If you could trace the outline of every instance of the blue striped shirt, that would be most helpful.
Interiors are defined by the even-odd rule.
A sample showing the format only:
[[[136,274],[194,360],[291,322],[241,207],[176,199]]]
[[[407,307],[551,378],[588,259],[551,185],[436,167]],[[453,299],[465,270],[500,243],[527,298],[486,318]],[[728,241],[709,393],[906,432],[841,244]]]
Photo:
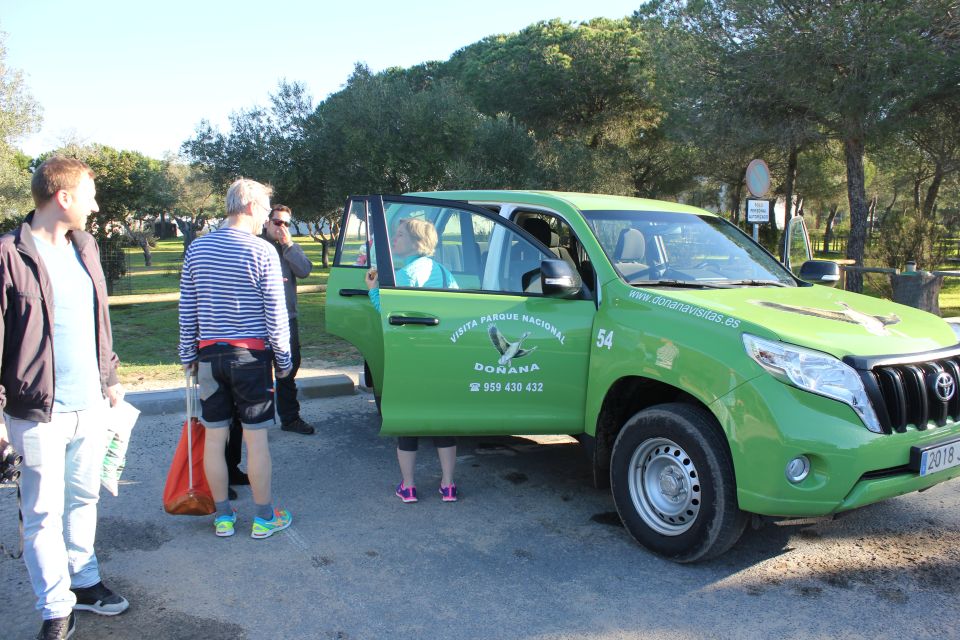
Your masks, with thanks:
[[[273,350],[278,369],[286,369],[292,367],[289,328],[279,257],[275,249],[262,239],[246,231],[232,228],[223,228],[192,241],[186,253],[181,274],[179,312],[179,356],[184,365],[197,359],[199,340],[263,338]]]

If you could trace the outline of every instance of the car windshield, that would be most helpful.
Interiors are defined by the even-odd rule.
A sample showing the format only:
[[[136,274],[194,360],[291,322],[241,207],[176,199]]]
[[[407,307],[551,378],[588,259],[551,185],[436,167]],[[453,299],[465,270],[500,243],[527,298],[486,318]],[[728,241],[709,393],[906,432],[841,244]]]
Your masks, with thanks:
[[[594,233],[610,261],[626,282],[638,286],[674,286],[716,288],[748,286],[797,286],[797,281],[779,262],[734,225],[719,217],[686,213],[654,211],[605,211],[583,211]]]

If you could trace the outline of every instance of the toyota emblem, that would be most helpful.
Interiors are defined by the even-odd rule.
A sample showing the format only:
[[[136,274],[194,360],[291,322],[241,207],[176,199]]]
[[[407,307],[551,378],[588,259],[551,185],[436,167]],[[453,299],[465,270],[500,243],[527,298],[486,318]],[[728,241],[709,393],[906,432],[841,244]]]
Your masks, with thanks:
[[[950,373],[942,372],[936,377],[934,389],[937,396],[941,401],[946,402],[952,398],[955,392],[955,382],[953,377]]]

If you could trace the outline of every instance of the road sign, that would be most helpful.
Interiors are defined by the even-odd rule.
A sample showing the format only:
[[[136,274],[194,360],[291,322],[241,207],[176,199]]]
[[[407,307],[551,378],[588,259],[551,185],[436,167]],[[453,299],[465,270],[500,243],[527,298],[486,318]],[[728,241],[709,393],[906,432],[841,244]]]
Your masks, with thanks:
[[[745,173],[745,180],[748,191],[754,196],[759,198],[765,195],[769,191],[770,185],[770,171],[765,161],[758,159],[754,159],[749,163]]]
[[[756,224],[763,223],[769,223],[770,217],[770,201],[761,199],[753,199],[747,198],[747,222]]]

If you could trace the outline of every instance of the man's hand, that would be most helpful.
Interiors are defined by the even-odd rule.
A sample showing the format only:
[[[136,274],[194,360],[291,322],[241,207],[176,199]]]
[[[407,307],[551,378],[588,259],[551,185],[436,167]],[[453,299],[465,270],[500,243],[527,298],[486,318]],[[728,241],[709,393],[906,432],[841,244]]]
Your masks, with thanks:
[[[281,245],[286,247],[293,243],[292,237],[288,227],[284,226],[279,226],[281,227],[277,227],[277,240]]]
[[[275,370],[275,375],[278,380],[283,379],[289,377],[292,372],[292,366],[285,369],[281,369],[277,368]]]
[[[3,419],[0,419],[0,451],[6,448],[9,443],[7,430],[5,422]]]
[[[125,394],[122,384],[118,383],[107,387],[107,396],[110,402],[110,406],[113,407],[117,405],[123,398]]]
[[[182,365],[185,375],[191,376],[195,377],[197,372],[197,362],[196,361],[189,363]]]

